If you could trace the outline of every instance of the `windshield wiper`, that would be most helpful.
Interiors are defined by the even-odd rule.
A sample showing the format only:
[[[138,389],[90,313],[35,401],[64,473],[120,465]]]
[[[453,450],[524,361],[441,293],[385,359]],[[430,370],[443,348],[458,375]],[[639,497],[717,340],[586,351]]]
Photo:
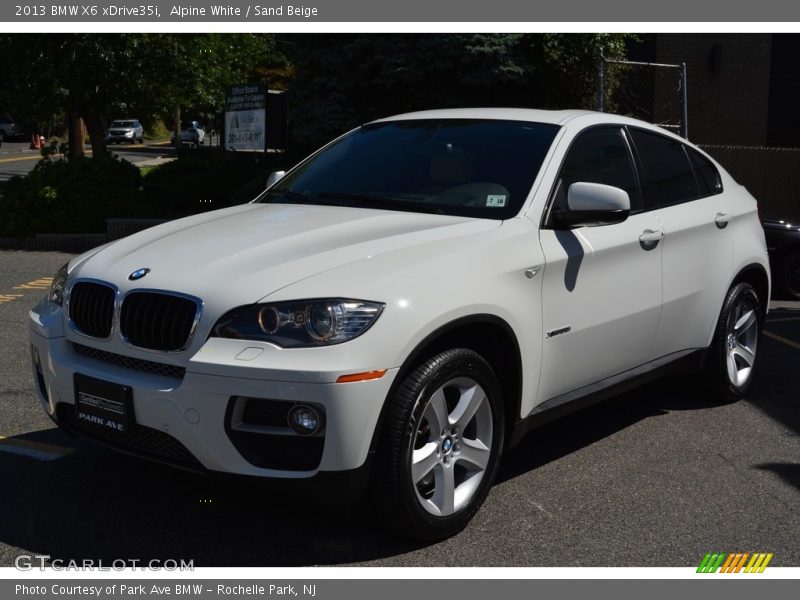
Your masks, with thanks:
[[[403,199],[377,195],[370,193],[362,193],[332,192],[324,191],[317,194],[318,198],[353,201],[367,207],[384,208],[392,210],[396,210],[416,212],[432,214],[444,214],[441,208]]]

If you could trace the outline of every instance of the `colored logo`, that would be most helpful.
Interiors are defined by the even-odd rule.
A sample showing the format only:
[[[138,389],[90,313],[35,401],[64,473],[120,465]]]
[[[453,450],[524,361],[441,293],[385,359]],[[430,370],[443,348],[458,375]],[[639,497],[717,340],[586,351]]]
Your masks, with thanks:
[[[134,281],[138,280],[142,278],[150,272],[150,268],[142,268],[134,271],[128,276],[129,280]]]
[[[763,573],[769,563],[773,557],[773,553],[706,553],[696,572],[700,573],[737,573],[741,572],[746,573]]]

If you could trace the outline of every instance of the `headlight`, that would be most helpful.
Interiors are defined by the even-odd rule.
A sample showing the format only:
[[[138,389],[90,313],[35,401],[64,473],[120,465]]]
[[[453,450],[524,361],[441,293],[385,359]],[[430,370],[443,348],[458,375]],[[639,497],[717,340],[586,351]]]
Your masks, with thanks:
[[[63,306],[63,300],[64,290],[67,278],[67,272],[68,262],[60,268],[54,276],[48,295],[48,299],[52,302],[60,306]]]
[[[212,336],[227,338],[256,340],[269,342],[285,348],[298,347],[311,347],[336,344],[348,341],[364,333],[377,319],[385,306],[381,303],[344,299],[313,299],[297,301],[248,305],[230,311],[220,318],[212,330]]]

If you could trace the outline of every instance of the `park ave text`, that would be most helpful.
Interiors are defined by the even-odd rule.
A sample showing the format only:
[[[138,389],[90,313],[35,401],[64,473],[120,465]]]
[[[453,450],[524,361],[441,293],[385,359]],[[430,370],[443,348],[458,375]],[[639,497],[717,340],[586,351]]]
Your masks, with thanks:
[[[251,584],[217,584],[210,586],[206,584],[138,584],[80,585],[63,584],[36,585],[16,584],[15,595],[20,596],[30,595],[43,596],[49,593],[56,596],[78,596],[101,597],[118,595],[127,596],[199,596],[205,593],[214,593],[218,596],[245,596],[316,597],[316,584],[303,585]]]

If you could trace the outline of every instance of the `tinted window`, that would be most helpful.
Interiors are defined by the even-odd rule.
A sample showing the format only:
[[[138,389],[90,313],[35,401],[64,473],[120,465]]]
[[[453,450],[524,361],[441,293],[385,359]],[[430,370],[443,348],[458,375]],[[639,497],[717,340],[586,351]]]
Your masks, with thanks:
[[[718,170],[710,160],[692,148],[686,147],[689,157],[694,168],[700,195],[705,196],[716,194],[722,192],[722,185],[720,176]]]
[[[658,134],[632,129],[631,133],[644,171],[645,185],[645,203],[648,208],[657,208],[696,199],[699,194],[694,172],[681,142]]]
[[[555,191],[552,208],[553,212],[566,209],[566,198],[570,184],[578,182],[599,183],[617,187],[627,191],[630,198],[632,213],[641,209],[641,198],[634,167],[628,146],[621,128],[597,128],[581,133],[572,144],[563,163]]]
[[[344,137],[302,165],[282,180],[259,201],[266,202],[294,202],[341,205],[462,215],[496,219],[510,218],[518,213],[528,194],[558,129],[555,125],[527,122],[490,120],[438,119],[424,120],[392,121],[367,125]]]

